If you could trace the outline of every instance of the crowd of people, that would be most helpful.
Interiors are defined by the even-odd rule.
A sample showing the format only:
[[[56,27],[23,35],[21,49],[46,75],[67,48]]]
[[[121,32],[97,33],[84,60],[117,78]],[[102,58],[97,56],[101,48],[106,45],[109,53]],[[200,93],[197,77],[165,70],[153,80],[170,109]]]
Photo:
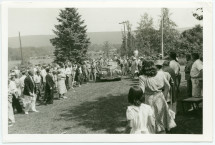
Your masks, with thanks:
[[[75,87],[80,87],[84,83],[88,84],[89,81],[96,82],[97,75],[100,70],[101,66],[105,65],[106,60],[105,62],[102,58],[94,60],[88,61],[84,61],[83,63],[75,64],[77,63],[72,64],[69,60],[64,63],[56,64],[58,63],[43,65],[37,65],[24,68],[18,68],[16,65],[11,71],[10,69],[8,84],[8,92],[9,114],[9,125],[12,126],[15,121],[14,117],[14,113],[23,113],[27,115],[30,112],[28,111],[39,112],[36,108],[37,105],[44,105],[53,104],[54,97],[54,93],[58,93],[58,99],[67,99],[66,92],[71,89],[75,92]]]
[[[176,102],[179,94],[179,88],[181,80],[181,68],[175,52],[171,52],[167,60],[163,60],[159,58],[156,60],[150,60],[143,57],[133,56],[129,58],[128,57],[120,58],[114,58],[118,63],[119,68],[121,71],[122,76],[126,76],[130,75],[130,78],[139,79],[139,85],[131,88],[128,95],[128,101],[130,104],[127,109],[126,115],[129,122],[128,126],[126,130],[131,133],[161,133],[170,131],[170,129],[176,126],[174,119],[176,111],[171,108],[171,105]],[[83,83],[89,84],[87,83],[90,81],[96,82],[97,75],[102,67],[108,64],[108,61],[112,61],[114,60],[104,59],[102,57],[96,60],[86,61],[80,64],[78,64],[68,61],[64,63],[56,64],[56,63],[45,65],[40,65],[40,64],[22,69],[15,68],[10,70],[8,86],[9,120],[9,125],[12,126],[15,122],[14,113],[23,113],[27,115],[30,111],[39,112],[36,108],[37,104],[45,104],[43,105],[53,104],[54,94],[55,93],[59,94],[56,99],[67,99],[66,93],[69,90],[75,91],[75,87],[81,87]],[[186,55],[185,78],[187,82],[187,97],[202,97],[202,80],[203,62],[198,53],[191,54]]]
[[[128,96],[128,101],[131,105],[127,107],[126,115],[128,122],[126,132],[133,134],[143,134],[166,133],[170,132],[172,128],[176,127],[176,124],[174,120],[177,110],[173,110],[172,103],[177,102],[177,99],[180,95],[179,91],[179,87],[181,80],[181,75],[180,64],[178,63],[177,56],[175,52],[171,52],[169,56],[169,60],[145,61],[145,60],[141,62],[141,66],[138,73],[139,79],[139,85],[130,88]],[[188,54],[186,56],[187,63],[185,67],[185,78],[187,81],[187,97],[203,97],[202,91],[203,87],[203,58],[197,53],[192,53],[192,55]],[[192,107],[189,111],[193,110]]]

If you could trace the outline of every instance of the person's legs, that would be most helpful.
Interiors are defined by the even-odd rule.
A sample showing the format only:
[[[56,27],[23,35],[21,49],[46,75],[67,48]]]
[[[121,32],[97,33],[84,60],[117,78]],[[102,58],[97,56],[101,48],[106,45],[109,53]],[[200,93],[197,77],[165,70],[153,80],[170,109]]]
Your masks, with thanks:
[[[10,123],[15,123],[14,113],[13,110],[12,103],[8,101],[8,121],[12,122]]]
[[[25,108],[24,110],[25,114],[29,114],[28,113],[31,107],[31,96],[24,95],[23,104]]]
[[[187,95],[188,97],[192,97],[192,82],[190,78],[188,81],[187,79]]]
[[[198,79],[192,79],[192,96],[195,97],[201,97],[201,88],[200,83]]]
[[[19,99],[15,97],[17,96],[13,95],[12,102],[13,109],[16,109],[17,113],[21,113],[22,112],[22,108],[20,104]]]
[[[54,92],[52,88],[50,91],[50,102],[52,105],[54,97]]]
[[[35,94],[32,98],[31,106],[31,110],[35,112],[37,112],[36,107],[36,103],[37,95]]]

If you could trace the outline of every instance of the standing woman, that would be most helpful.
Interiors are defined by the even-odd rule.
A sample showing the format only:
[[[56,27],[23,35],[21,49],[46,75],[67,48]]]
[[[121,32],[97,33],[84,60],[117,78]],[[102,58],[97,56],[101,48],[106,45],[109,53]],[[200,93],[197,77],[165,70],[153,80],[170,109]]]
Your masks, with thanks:
[[[67,91],[65,83],[66,76],[62,69],[60,69],[58,70],[57,81],[57,85],[59,96],[59,100],[61,98],[66,99],[67,97],[66,98],[65,94]]]
[[[76,64],[73,64],[72,69],[72,82],[71,86],[72,84],[72,89],[75,89],[73,88],[75,84],[75,78],[76,74],[77,66]]]
[[[17,88],[16,80],[15,75],[16,77],[15,73],[11,75],[10,78],[11,78],[9,84],[9,88],[10,92],[12,95],[12,106],[15,111],[15,108],[17,112],[20,113],[22,112],[22,108],[19,101],[19,97],[20,93],[18,89]]]
[[[180,65],[177,60],[176,57],[176,53],[174,52],[170,52],[170,56],[169,54],[170,58],[170,63],[169,64],[170,68],[172,68],[174,70],[176,78],[175,81],[176,85],[175,83],[176,89],[176,94],[180,93],[179,92],[179,88],[181,79],[180,69]]]
[[[96,63],[94,59],[92,62],[91,68],[92,74],[92,79],[95,83],[96,81],[96,72],[97,74],[96,69]]]
[[[164,133],[172,128],[176,126],[174,119],[174,115],[170,113],[166,100],[170,87],[169,83],[166,79],[164,73],[161,72],[156,70],[154,63],[151,61],[146,61],[142,68],[140,77],[139,78],[139,84],[145,95],[145,103],[151,106],[155,114],[155,122],[156,126],[155,127],[156,133]]]

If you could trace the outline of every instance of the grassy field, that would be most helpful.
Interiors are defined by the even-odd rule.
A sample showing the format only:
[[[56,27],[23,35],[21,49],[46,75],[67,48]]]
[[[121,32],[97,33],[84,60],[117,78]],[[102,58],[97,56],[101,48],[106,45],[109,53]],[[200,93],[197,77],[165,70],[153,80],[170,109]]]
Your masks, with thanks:
[[[122,134],[126,124],[126,117],[125,113],[128,105],[127,98],[128,91],[130,87],[138,84],[137,80],[132,80],[128,78],[123,78],[122,81],[110,82],[104,82],[84,84],[79,88],[75,88],[75,92],[70,90],[67,94],[68,99],[60,100],[54,100],[54,104],[45,106],[38,106],[37,109],[41,112],[37,113],[30,113],[29,115],[19,114],[15,115],[16,120],[16,124],[9,128],[9,133],[12,134]],[[176,118],[177,127],[172,130],[172,134],[202,134],[202,117],[201,110],[195,112],[183,113],[180,100],[186,97],[186,90],[184,78],[184,75],[182,75],[181,92],[179,96],[177,106],[178,112]]]

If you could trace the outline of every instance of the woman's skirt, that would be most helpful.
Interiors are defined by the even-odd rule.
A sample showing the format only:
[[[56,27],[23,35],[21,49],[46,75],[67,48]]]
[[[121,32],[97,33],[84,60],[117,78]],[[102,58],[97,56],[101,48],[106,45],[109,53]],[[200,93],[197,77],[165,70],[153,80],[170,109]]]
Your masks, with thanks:
[[[151,106],[154,112],[155,116],[155,124],[156,132],[158,133],[164,131],[166,130],[164,129],[170,130],[172,128],[176,127],[176,124],[174,120],[175,117],[173,112],[170,110],[162,92],[159,92],[152,95],[145,95],[145,103]]]
[[[58,81],[57,85],[58,89],[58,93],[61,94],[61,95],[66,93],[67,91],[65,83],[65,81],[66,80],[62,79]]]

